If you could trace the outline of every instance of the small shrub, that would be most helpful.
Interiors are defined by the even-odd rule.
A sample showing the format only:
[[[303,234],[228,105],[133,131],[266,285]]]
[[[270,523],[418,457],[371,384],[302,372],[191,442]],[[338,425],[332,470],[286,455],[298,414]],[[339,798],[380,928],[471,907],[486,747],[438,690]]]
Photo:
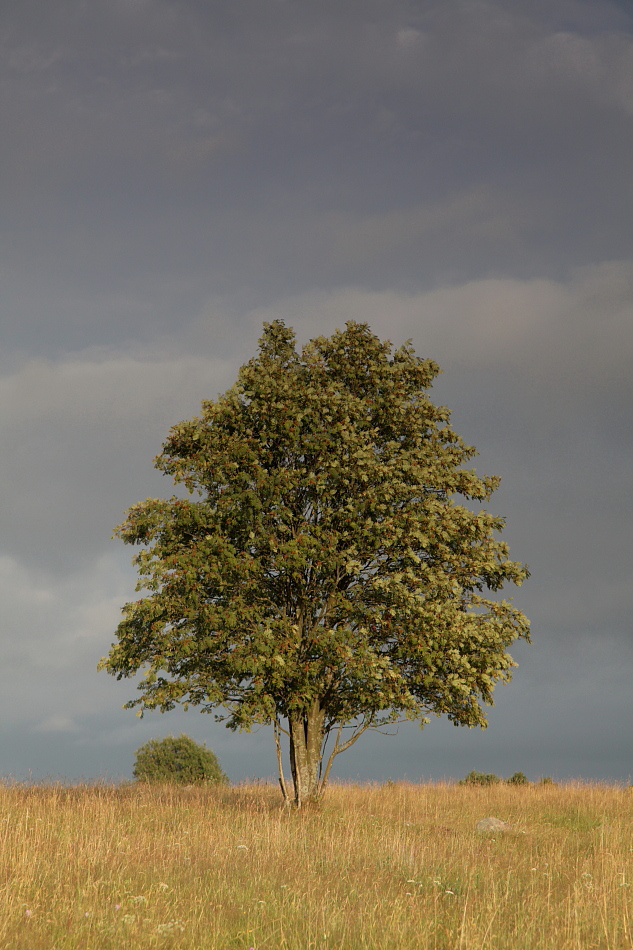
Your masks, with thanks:
[[[523,772],[515,772],[511,777],[506,780],[508,784],[515,785],[525,785],[530,784],[526,776]]]
[[[483,773],[473,770],[463,779],[459,781],[458,785],[469,785],[490,786],[498,783],[502,780],[498,776],[492,773]]]
[[[156,739],[150,740],[137,750],[133,774],[137,780],[152,783],[170,782],[176,784],[226,784],[229,780],[221,768],[216,755],[204,745],[199,744],[184,733],[176,738],[170,736],[160,740]]]
[[[555,783],[552,777],[547,776],[540,778],[539,784],[542,785],[549,785],[556,786],[557,783]]]

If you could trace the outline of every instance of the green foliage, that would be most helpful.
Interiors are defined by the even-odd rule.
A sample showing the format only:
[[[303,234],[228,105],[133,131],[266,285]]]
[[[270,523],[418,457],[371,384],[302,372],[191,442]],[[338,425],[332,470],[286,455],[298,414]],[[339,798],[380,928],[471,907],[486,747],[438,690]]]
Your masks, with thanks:
[[[508,784],[517,785],[526,785],[530,784],[529,781],[524,773],[519,771],[514,773],[511,777],[506,780]]]
[[[539,784],[542,785],[549,785],[556,786],[557,783],[554,782],[553,778],[548,776],[544,776],[539,780]]]
[[[153,783],[171,782],[177,784],[226,784],[228,780],[214,753],[185,734],[181,734],[178,738],[170,736],[160,740],[156,739],[150,740],[137,750],[133,774],[137,780]]]
[[[333,728],[338,731],[328,765],[364,731],[404,717],[426,723],[428,713],[445,714],[457,725],[486,726],[482,704],[491,704],[495,682],[509,680],[514,663],[506,649],[518,637],[529,639],[529,623],[522,613],[497,595],[507,581],[522,584],[528,569],[508,557],[508,546],[496,537],[505,522],[479,505],[474,512],[456,501],[460,497],[486,503],[500,481],[463,467],[476,452],[451,429],[447,408],[434,406],[427,392],[440,367],[416,356],[408,344],[396,350],[372,334],[366,324],[347,323],[346,330],[312,340],[298,354],[292,332],[279,320],[265,327],[258,355],[241,368],[237,383],[216,401],[204,401],[200,417],[174,425],[155,466],[190,492],[190,498],[149,499],[132,507],[116,533],[127,543],[143,546],[135,559],[144,596],[126,605],[115,644],[100,666],[119,678],[145,671],[134,706],[165,711],[179,703],[199,705],[235,730],[273,722],[277,739],[287,732],[294,780],[314,788],[325,741]],[[352,734],[343,742],[341,728],[349,728]]]
[[[488,786],[500,783],[503,779],[492,773],[484,773],[473,770],[463,779],[458,782],[459,785],[467,785]]]
[[[458,782],[459,785],[472,785],[487,786],[497,784],[504,780],[493,773],[484,773],[473,770],[463,779]],[[515,772],[511,777],[505,780],[506,784],[515,785],[526,785],[530,784],[526,776],[523,772]]]

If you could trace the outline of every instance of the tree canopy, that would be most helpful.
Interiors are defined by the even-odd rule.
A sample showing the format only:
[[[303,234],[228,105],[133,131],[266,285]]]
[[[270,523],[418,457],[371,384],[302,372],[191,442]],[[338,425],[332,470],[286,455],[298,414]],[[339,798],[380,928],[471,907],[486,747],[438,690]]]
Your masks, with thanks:
[[[351,322],[331,336],[314,338],[298,353],[293,331],[279,320],[265,325],[258,355],[241,368],[236,384],[216,400],[203,402],[200,416],[174,426],[155,465],[188,491],[189,496],[147,500],[130,508],[117,533],[126,543],[143,545],[135,560],[144,597],[125,605],[115,644],[100,666],[120,678],[143,672],[138,697],[126,705],[167,711],[177,703],[197,705],[236,730],[273,723],[283,796],[300,804],[323,793],[334,758],[366,731],[404,718],[427,722],[429,713],[446,714],[455,725],[486,726],[483,705],[492,703],[495,681],[509,681],[514,663],[506,648],[518,637],[529,639],[529,621],[512,603],[496,596],[508,580],[519,585],[528,575],[527,567],[510,559],[507,545],[497,537],[505,522],[479,505],[472,511],[457,499],[487,502],[500,481],[463,466],[475,453],[451,428],[448,409],[434,405],[427,392],[440,369],[434,361],[417,357],[410,343],[395,350],[372,333],[367,325]],[[281,741],[288,735],[294,793],[283,775]]]

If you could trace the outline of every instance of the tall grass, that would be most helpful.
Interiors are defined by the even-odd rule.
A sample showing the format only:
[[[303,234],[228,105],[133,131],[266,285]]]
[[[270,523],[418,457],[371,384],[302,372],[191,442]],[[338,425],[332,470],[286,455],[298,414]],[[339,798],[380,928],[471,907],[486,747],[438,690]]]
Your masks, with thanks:
[[[633,792],[629,789],[595,785],[479,787],[399,784],[379,786],[331,786],[323,805],[298,812],[281,809],[278,788],[260,785],[225,788],[0,786],[0,947],[15,950],[115,950],[161,948],[168,950],[315,950],[335,948],[342,950],[494,950],[630,948],[633,892]],[[474,829],[478,820],[491,814],[512,823],[509,834],[481,835]]]

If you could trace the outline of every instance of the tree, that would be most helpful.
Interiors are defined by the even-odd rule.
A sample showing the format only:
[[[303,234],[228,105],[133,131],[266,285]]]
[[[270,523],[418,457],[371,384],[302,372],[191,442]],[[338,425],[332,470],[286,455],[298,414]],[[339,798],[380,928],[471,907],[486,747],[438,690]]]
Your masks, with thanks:
[[[472,511],[455,501],[456,496],[486,502],[501,480],[462,467],[476,452],[451,429],[447,408],[434,406],[427,393],[440,367],[416,356],[410,343],[394,351],[364,324],[348,323],[345,330],[313,340],[297,353],[293,331],[277,320],[265,325],[258,355],[241,368],[237,383],[216,401],[204,401],[201,416],[174,426],[155,465],[189,491],[189,498],[149,499],[130,508],[117,533],[125,542],[144,546],[135,558],[145,596],[126,605],[115,644],[100,666],[120,679],[144,670],[139,697],[126,705],[167,711],[180,702],[200,707],[235,730],[273,723],[283,798],[299,805],[322,795],[335,757],[353,744],[365,730],[408,719],[428,723],[428,713],[446,714],[455,725],[486,726],[482,704],[491,704],[495,681],[509,680],[514,662],[505,649],[518,637],[529,639],[529,621],[510,603],[495,596],[508,580],[520,585],[529,571],[509,558],[507,545],[495,537],[505,521],[483,509]],[[288,735],[293,795],[282,769],[281,738]]]
[[[150,740],[137,750],[133,775],[139,780],[149,782],[169,782],[177,784],[195,784],[199,783],[226,784],[228,780],[214,753],[185,734],[178,737],[167,736],[161,740],[156,739]]]
[[[526,785],[530,784],[525,774],[521,771],[513,773],[511,777],[507,779],[507,783],[513,785]]]
[[[459,785],[468,785],[487,786],[497,784],[502,781],[495,773],[484,773],[473,770],[463,779],[458,782]]]

